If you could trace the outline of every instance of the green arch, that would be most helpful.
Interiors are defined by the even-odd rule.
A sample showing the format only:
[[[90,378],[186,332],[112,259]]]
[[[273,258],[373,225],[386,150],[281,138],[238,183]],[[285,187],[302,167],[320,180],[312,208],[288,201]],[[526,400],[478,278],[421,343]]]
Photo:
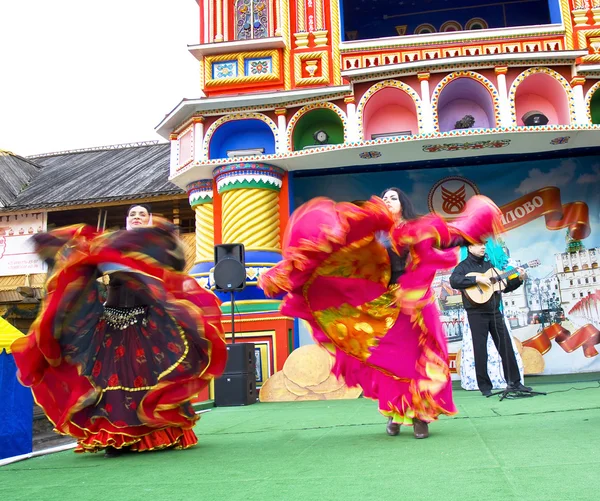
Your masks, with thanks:
[[[590,111],[592,120],[592,124],[600,124],[600,88],[593,93],[590,105]]]
[[[309,111],[299,119],[294,129],[292,138],[294,151],[302,150],[306,146],[317,144],[313,136],[314,132],[318,130],[323,130],[328,134],[329,138],[326,144],[342,144],[344,141],[344,129],[343,124],[339,116],[332,110],[325,108],[319,108],[314,110]]]

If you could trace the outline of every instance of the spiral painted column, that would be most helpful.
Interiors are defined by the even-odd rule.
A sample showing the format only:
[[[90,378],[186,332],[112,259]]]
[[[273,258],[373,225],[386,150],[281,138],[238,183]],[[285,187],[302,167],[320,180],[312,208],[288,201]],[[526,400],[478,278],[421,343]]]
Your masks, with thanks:
[[[214,265],[214,233],[213,190],[212,179],[191,182],[187,187],[188,196],[190,205],[195,210],[195,236],[196,252],[195,263],[190,273],[203,287],[210,288],[209,278],[210,272]]]
[[[270,268],[281,259],[280,210],[279,199],[285,171],[277,167],[260,163],[248,162],[229,165],[217,168],[213,173],[221,199],[222,224],[221,229],[222,243],[242,243],[245,248],[245,261],[247,278],[246,289],[236,294],[236,308],[241,312],[274,311],[278,309],[279,301],[267,299],[257,285],[258,276]],[[229,301],[229,295],[222,295],[222,300]],[[224,311],[229,306],[224,303]]]

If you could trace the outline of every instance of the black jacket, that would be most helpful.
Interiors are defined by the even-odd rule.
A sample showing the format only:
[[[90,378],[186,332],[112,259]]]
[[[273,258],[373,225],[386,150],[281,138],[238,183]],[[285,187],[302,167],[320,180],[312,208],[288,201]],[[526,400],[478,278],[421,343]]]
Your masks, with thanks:
[[[499,311],[501,296],[500,292],[495,292],[489,301],[483,304],[478,304],[470,301],[464,290],[472,286],[476,285],[476,279],[472,276],[467,277],[466,275],[471,272],[484,273],[488,270],[493,267],[491,263],[483,258],[479,258],[469,253],[467,258],[457,265],[450,278],[450,283],[451,287],[461,291],[464,308],[471,312],[486,312]],[[517,289],[524,282],[518,277],[507,280],[507,285],[503,292],[510,292]]]

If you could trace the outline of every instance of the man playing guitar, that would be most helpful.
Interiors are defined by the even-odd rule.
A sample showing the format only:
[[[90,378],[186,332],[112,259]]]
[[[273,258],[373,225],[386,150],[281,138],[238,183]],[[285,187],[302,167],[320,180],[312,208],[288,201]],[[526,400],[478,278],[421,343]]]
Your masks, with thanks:
[[[501,303],[501,292],[511,292],[521,286],[526,275],[524,269],[518,267],[506,281],[499,277],[496,281],[502,286],[495,287],[488,300],[484,302],[471,300],[465,291],[470,288],[478,288],[482,291],[489,291],[494,285],[493,270],[491,279],[488,270],[493,269],[492,264],[485,258],[485,244],[468,245],[468,256],[454,270],[450,278],[450,286],[461,291],[463,304],[466,311],[472,335],[476,377],[479,389],[485,397],[491,396],[492,384],[487,371],[487,341],[488,333],[490,333],[502,360],[504,375],[510,391],[532,391],[522,384],[516,358],[500,307]]]

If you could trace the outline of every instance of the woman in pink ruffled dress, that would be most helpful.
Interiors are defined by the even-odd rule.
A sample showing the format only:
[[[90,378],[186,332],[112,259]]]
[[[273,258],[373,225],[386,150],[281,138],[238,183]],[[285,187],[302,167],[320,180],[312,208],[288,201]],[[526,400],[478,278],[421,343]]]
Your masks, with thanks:
[[[382,198],[374,197],[360,206],[344,202],[338,203],[325,198],[317,198],[303,205],[292,215],[284,238],[282,261],[260,277],[259,284],[269,297],[285,293],[281,309],[284,314],[306,320],[312,328],[314,339],[336,358],[332,371],[337,376],[343,376],[349,386],[361,385],[365,397],[378,400],[380,412],[388,418],[387,434],[398,435],[401,425],[413,426],[415,439],[429,437],[428,424],[442,414],[451,415],[457,412],[452,397],[446,341],[431,285],[437,270],[453,268],[458,262],[458,245],[480,241],[502,230],[500,209],[483,195],[471,198],[461,216],[449,224],[436,214],[410,219],[415,214],[405,194],[396,188],[385,190]]]

